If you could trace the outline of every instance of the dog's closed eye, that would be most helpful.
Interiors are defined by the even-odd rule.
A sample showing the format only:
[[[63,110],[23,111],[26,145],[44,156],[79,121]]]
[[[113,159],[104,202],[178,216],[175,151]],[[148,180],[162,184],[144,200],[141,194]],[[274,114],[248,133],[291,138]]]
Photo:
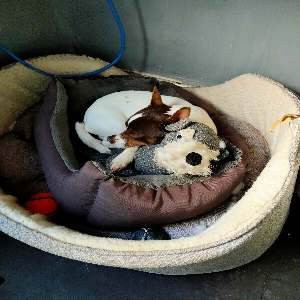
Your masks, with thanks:
[[[169,125],[171,124],[167,122],[163,122],[159,127],[159,130],[163,132],[167,133],[170,131],[165,128],[168,124]]]

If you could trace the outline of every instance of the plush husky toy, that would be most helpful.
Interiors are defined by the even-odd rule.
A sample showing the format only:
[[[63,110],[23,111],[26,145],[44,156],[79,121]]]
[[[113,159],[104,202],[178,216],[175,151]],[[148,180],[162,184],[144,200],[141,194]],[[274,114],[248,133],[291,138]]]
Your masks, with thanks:
[[[165,127],[168,132],[160,144],[141,147],[134,156],[136,170],[143,174],[156,175],[174,174],[179,176],[184,175],[196,175],[206,177],[211,176],[213,163],[222,160],[230,154],[226,149],[226,143],[218,137],[214,131],[209,127],[202,123],[191,122],[190,118],[186,118],[174,124],[169,125]]]

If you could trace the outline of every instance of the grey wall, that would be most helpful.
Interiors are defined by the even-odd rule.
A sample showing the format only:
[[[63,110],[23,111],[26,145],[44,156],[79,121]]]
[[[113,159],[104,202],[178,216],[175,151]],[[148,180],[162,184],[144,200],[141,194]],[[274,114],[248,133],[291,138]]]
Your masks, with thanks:
[[[261,74],[279,81],[300,94],[300,1],[290,0],[147,0],[114,0],[115,6],[122,20],[126,34],[126,52],[118,65],[125,68],[178,78],[202,84],[218,84],[241,74],[250,72]],[[119,49],[119,39],[118,30],[106,2],[102,0],[42,0],[23,1],[19,0],[1,0],[0,23],[0,42],[24,58],[55,53],[65,53],[84,54],[109,60],[114,59]],[[13,61],[4,54],[0,53],[0,66]]]

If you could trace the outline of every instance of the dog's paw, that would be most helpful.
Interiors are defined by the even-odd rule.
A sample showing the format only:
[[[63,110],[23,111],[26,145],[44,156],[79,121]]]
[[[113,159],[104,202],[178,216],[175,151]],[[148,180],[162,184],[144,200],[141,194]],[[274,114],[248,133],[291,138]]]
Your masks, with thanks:
[[[109,166],[111,171],[114,172],[119,172],[126,168],[127,166],[130,162],[130,161],[128,162],[124,160],[121,157],[120,159],[120,155],[116,157],[116,158],[111,161],[110,166]]]
[[[111,161],[110,166],[111,171],[114,172],[119,172],[124,169],[133,161],[134,155],[136,152],[138,148],[139,147],[134,147],[130,148],[127,148],[121,153]]]
[[[94,149],[98,151],[100,153],[111,154],[111,150],[108,147],[104,146],[99,140],[99,143],[94,143]]]

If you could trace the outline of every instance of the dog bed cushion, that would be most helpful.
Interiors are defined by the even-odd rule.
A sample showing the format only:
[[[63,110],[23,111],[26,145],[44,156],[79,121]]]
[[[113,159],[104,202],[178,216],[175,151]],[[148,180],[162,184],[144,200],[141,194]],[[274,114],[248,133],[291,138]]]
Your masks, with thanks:
[[[52,222],[66,226],[80,232],[103,237],[119,238],[124,239],[174,239],[182,237],[195,235],[206,229],[219,219],[222,214],[223,214],[243,196],[245,191],[250,188],[265,166],[269,159],[269,151],[267,143],[259,131],[249,124],[242,121],[238,121],[234,118],[222,117],[227,122],[237,130],[239,134],[245,141],[249,150],[249,162],[242,186],[237,190],[226,201],[209,212],[188,220],[178,222],[150,228],[127,230],[106,230],[93,228],[80,218],[75,218],[64,213],[60,210],[56,210],[55,214],[50,214]],[[11,131],[7,134],[0,138],[0,181],[2,186],[6,192],[18,196],[18,200],[20,204],[26,205],[32,202],[27,200],[34,195],[47,192],[48,188],[46,182],[38,157],[33,136],[34,118],[38,110],[40,103],[26,110],[16,121]],[[37,204],[45,200],[35,200],[32,205]],[[36,199],[37,195],[32,198]]]
[[[260,174],[257,170],[258,176],[252,186],[239,201],[217,217],[211,216],[211,219],[218,219],[208,228],[192,236],[172,240],[148,241],[132,241],[88,235],[48,221],[44,216],[32,214],[19,204],[16,198],[0,190],[0,227],[3,232],[31,246],[60,256],[95,264],[133,269],[154,273],[178,275],[207,273],[231,269],[253,261],[265,252],[277,238],[287,217],[300,162],[299,151],[300,132],[297,121],[292,129],[286,124],[281,125],[271,133],[268,126],[285,114],[300,114],[300,107],[298,97],[279,83],[256,74],[245,74],[217,86],[187,89],[192,93],[200,96],[219,110],[222,114],[239,125],[234,128],[241,129],[240,122],[246,127],[248,123],[262,134],[268,144],[271,158]],[[40,100],[50,82],[50,79],[27,69],[19,64],[14,64],[0,71],[1,108],[0,115],[0,134],[8,132],[16,119],[24,110]],[[59,74],[84,72],[103,67],[105,63],[97,59],[71,55],[55,55],[30,60],[36,67]],[[125,74],[120,69],[112,68],[102,74]],[[253,161],[259,152],[253,151]],[[251,140],[254,136],[250,134],[246,137]]]
[[[119,177],[108,175],[96,168],[92,161],[88,161],[81,167],[76,157],[73,145],[70,140],[69,135],[76,139],[73,128],[75,121],[82,120],[85,110],[96,99],[109,93],[122,90],[150,90],[159,83],[150,79],[131,77],[123,77],[82,81],[68,80],[65,86],[58,78],[51,83],[46,93],[44,101],[37,114],[35,128],[35,138],[41,163],[50,191],[62,209],[71,215],[85,218],[94,227],[119,229],[152,226],[169,223],[193,217],[210,210],[224,201],[244,178],[248,156],[248,150],[245,143],[234,129],[221,118],[217,111],[198,98],[180,88],[166,84],[161,84],[159,88],[161,93],[164,94],[182,97],[196,105],[202,106],[210,115],[218,128],[219,135],[227,140],[242,150],[242,159],[240,163],[221,174],[210,178],[204,181],[181,185],[163,186],[156,189],[143,187],[136,184],[122,182]]]

